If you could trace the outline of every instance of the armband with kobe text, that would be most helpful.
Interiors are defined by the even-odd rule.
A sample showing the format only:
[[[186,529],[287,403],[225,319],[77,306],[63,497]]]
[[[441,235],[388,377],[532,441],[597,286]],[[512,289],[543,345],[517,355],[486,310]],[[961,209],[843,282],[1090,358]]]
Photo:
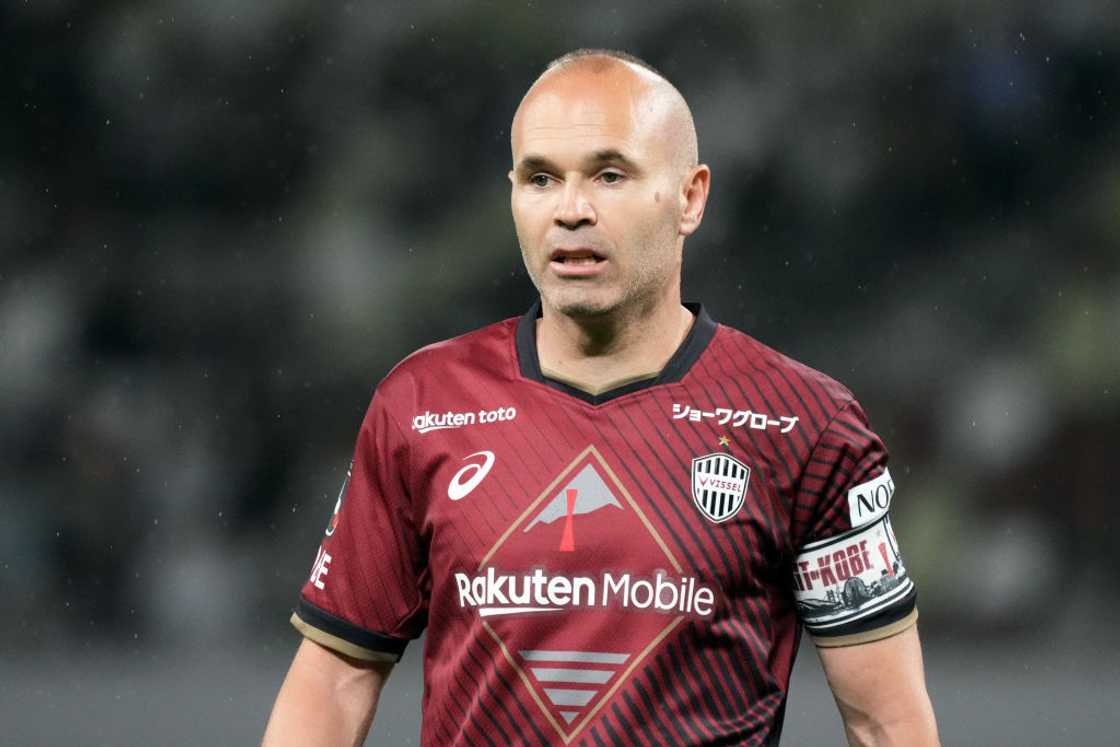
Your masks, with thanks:
[[[884,515],[875,522],[832,537],[805,545],[794,562],[793,575],[794,595],[800,617],[809,632],[818,635],[838,635],[848,632],[865,620],[909,599],[911,608],[914,585],[904,566],[888,516]]]

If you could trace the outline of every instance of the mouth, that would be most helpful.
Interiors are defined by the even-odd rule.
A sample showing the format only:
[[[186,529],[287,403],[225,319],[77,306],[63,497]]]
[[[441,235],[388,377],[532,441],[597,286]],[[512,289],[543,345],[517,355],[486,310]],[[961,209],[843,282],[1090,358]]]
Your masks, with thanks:
[[[572,268],[581,267],[592,267],[604,261],[606,258],[589,248],[578,248],[556,249],[550,255],[550,263]]]

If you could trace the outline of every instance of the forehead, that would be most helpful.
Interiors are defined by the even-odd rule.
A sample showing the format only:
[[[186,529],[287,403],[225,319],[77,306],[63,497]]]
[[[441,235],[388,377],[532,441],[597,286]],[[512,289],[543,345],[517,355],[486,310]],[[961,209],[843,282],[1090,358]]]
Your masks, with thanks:
[[[565,70],[543,77],[528,93],[515,116],[511,132],[511,144],[515,161],[524,152],[579,150],[612,147],[638,154],[651,154],[651,133],[655,131],[661,114],[648,85],[636,75],[627,70],[602,72],[579,70]]]

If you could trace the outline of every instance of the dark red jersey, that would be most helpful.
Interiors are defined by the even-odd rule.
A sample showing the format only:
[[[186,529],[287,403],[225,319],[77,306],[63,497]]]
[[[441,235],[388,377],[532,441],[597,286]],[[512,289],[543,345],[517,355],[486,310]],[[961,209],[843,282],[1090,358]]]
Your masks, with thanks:
[[[791,669],[803,625],[820,645],[848,644],[883,637],[909,626],[916,617],[914,588],[901,561],[887,513],[894,489],[884,448],[849,391],[828,377],[783,356],[735,329],[716,324],[697,306],[692,331],[660,375],[595,396],[542,376],[536,352],[537,306],[525,315],[422,349],[398,365],[378,386],[358,437],[353,463],[292,622],[308,637],[355,657],[396,661],[409,641],[426,631],[422,745],[774,744],[778,741]]]

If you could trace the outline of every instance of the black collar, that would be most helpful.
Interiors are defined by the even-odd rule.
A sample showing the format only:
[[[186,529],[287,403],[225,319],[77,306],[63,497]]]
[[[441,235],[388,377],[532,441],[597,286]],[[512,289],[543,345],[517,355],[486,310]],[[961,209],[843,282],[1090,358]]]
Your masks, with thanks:
[[[539,299],[519,320],[517,329],[516,342],[521,375],[528,379],[540,382],[591,404],[598,405],[623,395],[657,385],[680,381],[706,348],[715,333],[717,326],[700,303],[684,303],[685,307],[694,314],[695,320],[687,336],[661,372],[653,377],[631,382],[619,387],[594,395],[565,383],[544,377],[541,371],[537,350],[536,321],[542,313]]]

